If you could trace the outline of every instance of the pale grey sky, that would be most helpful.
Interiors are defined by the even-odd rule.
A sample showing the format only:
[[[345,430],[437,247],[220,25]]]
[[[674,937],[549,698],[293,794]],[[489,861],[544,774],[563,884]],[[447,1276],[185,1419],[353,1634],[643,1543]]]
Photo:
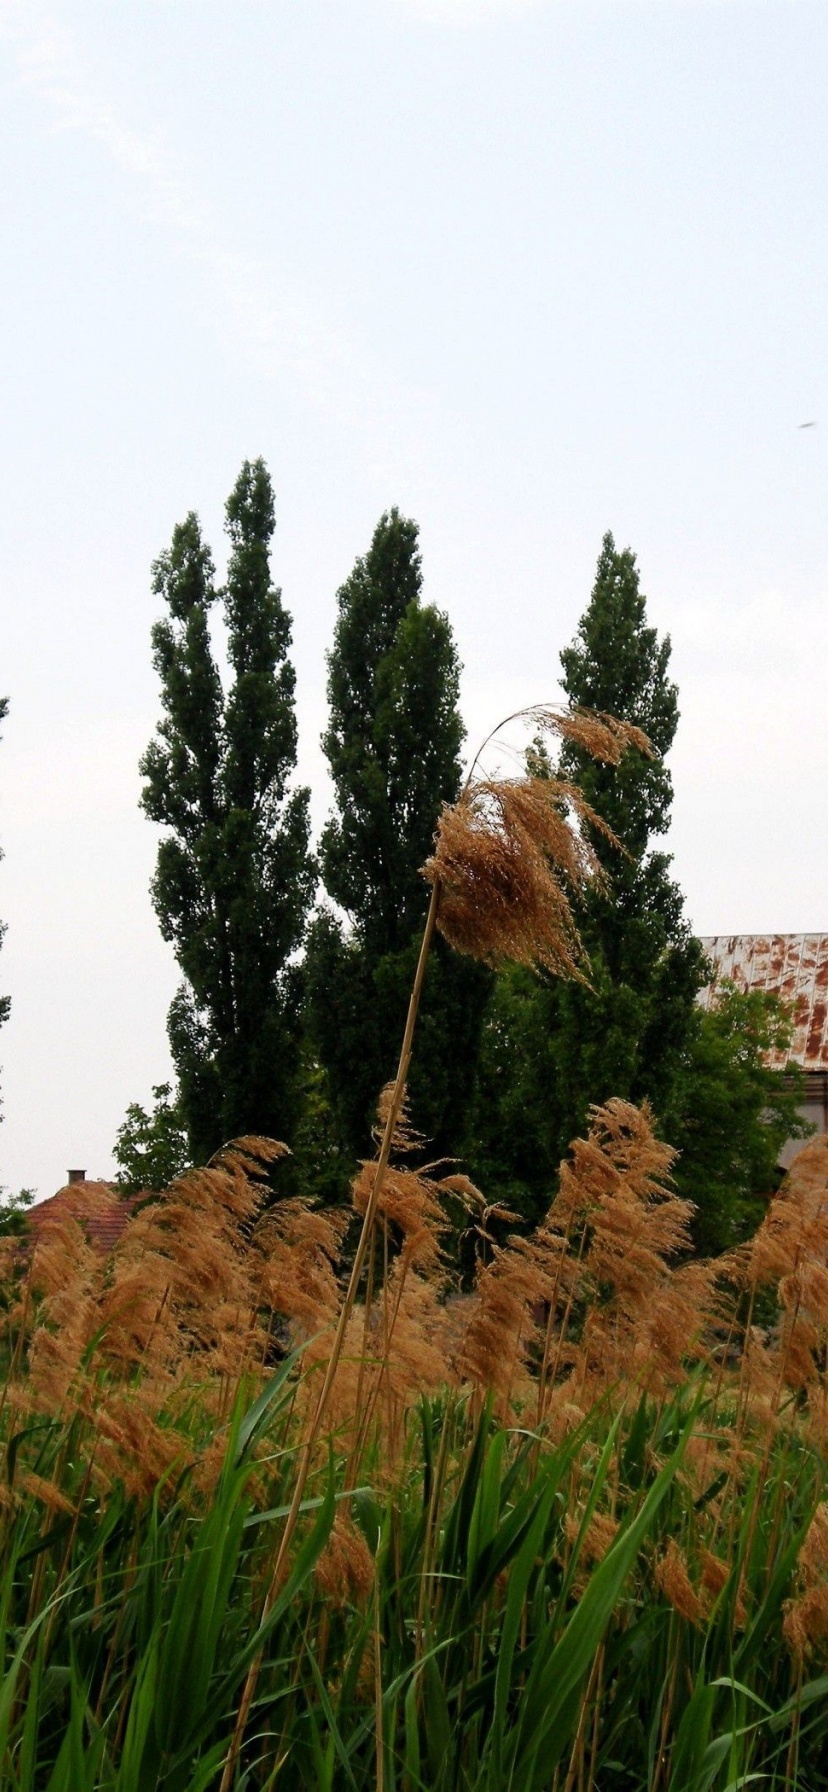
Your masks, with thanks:
[[[71,1163],[104,1174],[124,1107],[169,1073],[164,1015],[177,978],[146,894],[157,839],[138,809],[137,761],[159,713],[149,651],[151,561],[193,506],[222,558],[222,506],[245,456],[265,455],[278,493],[275,573],[294,618],[302,764],[320,821],[328,802],[319,744],[335,590],[391,503],[420,520],[427,595],[449,611],[464,664],[464,708],[472,740],[514,706],[555,696],[559,654],[586,603],[604,529],[636,550],[653,621],[672,635],[683,717],[673,758],[675,867],[698,932],[819,929],[828,925],[828,846],[819,791],[826,763],[828,380],[826,367],[828,7],[816,0],[229,0],[0,0],[0,227],[2,234],[0,593],[4,627],[0,688],[12,701],[0,751],[0,915],[9,923],[0,968],[14,1011],[1,1035],[0,1183],[52,1192]]]

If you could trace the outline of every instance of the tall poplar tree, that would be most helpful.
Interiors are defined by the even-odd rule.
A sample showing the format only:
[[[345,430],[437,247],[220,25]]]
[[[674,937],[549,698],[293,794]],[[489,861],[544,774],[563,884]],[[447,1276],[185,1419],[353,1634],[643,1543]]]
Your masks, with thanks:
[[[178,1079],[179,1102],[194,1161],[202,1161],[228,1138],[255,1131],[291,1141],[300,1114],[300,997],[293,955],[301,942],[315,882],[309,847],[308,791],[292,787],[297,747],[290,619],[270,575],[270,546],[275,526],[273,491],[265,463],[245,462],[225,510],[230,549],[226,585],[217,593],[213,561],[194,513],[174,531],[172,543],[153,568],[153,587],[169,613],[152,628],[153,658],[161,683],[163,717],[141,763],[144,811],[168,831],[160,843],[152,893],[163,936],[172,943],[184,978],[171,1007],[167,1028]],[[211,643],[210,611],[222,596],[231,684],[225,694]]]
[[[496,1176],[515,1198],[539,1210],[547,1201],[556,1168],[571,1139],[584,1130],[590,1104],[617,1094],[635,1101],[648,1098],[661,1115],[673,1104],[695,1025],[695,998],[706,979],[705,961],[684,914],[683,896],[670,874],[670,857],[651,844],[669,828],[672,783],[664,758],[672,745],[678,721],[677,689],[669,677],[670,642],[649,625],[633,552],[617,550],[611,533],[604,537],[591,599],[571,645],[561,653],[564,689],[573,704],[612,714],[645,730],[657,752],[654,760],[630,749],[617,769],[600,765],[573,747],[564,748],[560,764],[615,832],[622,851],[597,834],[592,842],[609,875],[609,890],[590,889],[577,916],[590,961],[590,987],[508,972],[500,979],[487,1021],[476,1121],[476,1169]]]
[[[603,539],[591,600],[570,646],[561,652],[564,688],[572,704],[613,714],[644,729],[656,753],[654,759],[630,750],[617,768],[604,767],[572,747],[564,752],[564,767],[617,836],[622,852],[597,834],[593,843],[610,876],[610,890],[589,892],[583,916],[584,938],[599,977],[610,984],[603,1002],[607,1020],[622,1012],[629,1046],[628,1083],[633,1100],[645,1094],[659,1107],[669,1101],[680,1057],[688,1038],[696,997],[706,980],[705,958],[685,916],[683,894],[670,874],[671,858],[652,844],[669,829],[673,789],[666,758],[673,744],[679,717],[677,688],[668,675],[672,643],[649,625],[634,554],[628,549],[618,552],[610,532]],[[632,1002],[637,1013],[630,1027]]]
[[[464,730],[459,711],[459,666],[448,617],[421,601],[422,575],[417,524],[393,509],[380,519],[370,546],[340,590],[333,645],[328,657],[329,724],[323,739],[336,794],[336,810],[321,836],[320,859],[324,888],[347,920],[327,908],[314,923],[307,959],[311,1033],[323,1065],[345,1150],[353,1155],[367,1150],[378,1091],[394,1071],[428,897],[419,869],[431,851],[440,806],[457,798]],[[482,1009],[489,984],[488,972],[453,955],[437,940],[429,966],[410,1087],[413,1122],[443,1151],[457,1143],[473,1075]]]
[[[592,596],[572,643],[561,655],[566,691],[571,703],[613,714],[644,729],[657,752],[652,760],[630,749],[617,769],[601,765],[569,746],[562,753],[562,767],[614,831],[623,851],[596,833],[592,842],[609,875],[609,890],[589,889],[577,917],[590,958],[589,987],[511,971],[499,977],[486,1021],[471,1151],[477,1177],[532,1217],[545,1209],[570,1139],[584,1132],[590,1104],[618,1095],[653,1105],[662,1134],[680,1150],[675,1173],[678,1189],[695,1203],[694,1238],[705,1253],[728,1248],[756,1222],[756,1196],[773,1188],[778,1151],[787,1138],[803,1134],[796,1112],[798,1080],[766,1066],[767,1052],[784,1050],[791,1033],[782,1005],[764,994],[726,991],[719,1005],[704,1012],[695,1000],[710,971],[686,918],[682,893],[670,874],[671,859],[655,843],[669,828],[672,785],[666,761],[678,724],[678,694],[669,676],[670,642],[649,625],[634,554],[617,550],[610,534],[604,537]]]

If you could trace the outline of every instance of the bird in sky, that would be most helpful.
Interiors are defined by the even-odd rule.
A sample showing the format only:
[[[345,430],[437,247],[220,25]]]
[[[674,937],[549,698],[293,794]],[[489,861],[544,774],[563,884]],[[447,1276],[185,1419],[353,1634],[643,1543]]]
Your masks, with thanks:
[[[800,429],[809,429],[817,426],[817,420],[812,420],[801,423],[798,427]]]

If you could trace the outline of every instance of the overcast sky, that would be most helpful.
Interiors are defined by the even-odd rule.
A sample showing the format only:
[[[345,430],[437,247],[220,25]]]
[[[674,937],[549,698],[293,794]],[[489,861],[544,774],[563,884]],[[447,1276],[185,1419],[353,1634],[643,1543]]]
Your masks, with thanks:
[[[123,1110],[170,1074],[164,1020],[177,975],[147,897],[157,837],[138,809],[138,759],[159,714],[149,649],[151,562],[190,507],[198,510],[221,566],[223,504],[245,456],[265,455],[278,493],[275,574],[294,619],[302,776],[312,784],[317,825],[328,804],[319,740],[336,589],[390,504],[419,519],[427,596],[449,612],[464,665],[464,709],[472,741],[508,709],[556,696],[559,656],[587,602],[604,530],[636,550],[652,621],[671,635],[682,717],[673,756],[675,869],[699,933],[828,928],[826,593],[828,7],[823,0],[52,0],[0,0],[2,474],[0,576],[3,619],[0,689],[12,703],[0,752],[0,916],[8,922],[0,978],[14,1005],[2,1035],[1,1183],[51,1193],[71,1166],[106,1175]]]

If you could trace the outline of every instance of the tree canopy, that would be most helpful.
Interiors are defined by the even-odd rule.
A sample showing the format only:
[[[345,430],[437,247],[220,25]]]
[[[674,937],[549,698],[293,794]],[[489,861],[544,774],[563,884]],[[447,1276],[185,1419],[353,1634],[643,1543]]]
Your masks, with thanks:
[[[165,829],[151,891],[163,936],[172,943],[184,979],[171,1006],[168,1029],[179,1089],[178,1098],[194,1159],[201,1162],[229,1137],[256,1132],[290,1140],[301,1108],[299,984],[293,956],[301,943],[314,886],[314,867],[309,852],[308,791],[293,786],[297,747],[290,619],[270,576],[270,546],[275,526],[273,491],[266,465],[245,461],[225,511],[230,550],[226,584],[217,592],[213,560],[193,512],[174,532],[171,547],[154,563],[153,586],[169,612],[152,628],[153,655],[161,686],[163,717],[141,763],[144,810]],[[210,613],[219,596],[223,604],[231,685],[225,695],[211,641]]]
[[[447,617],[421,602],[422,576],[417,524],[394,509],[380,519],[367,554],[360,558],[339,592],[333,646],[327,657],[329,721],[323,740],[338,804],[324,830],[320,847],[321,870],[327,893],[347,914],[360,943],[380,955],[406,945],[427,904],[420,868],[430,851],[440,805],[455,798],[461,775],[460,752],[465,731],[459,713],[459,666]]]
[[[153,1088],[154,1105],[150,1112],[137,1103],[130,1103],[124,1121],[118,1129],[113,1155],[118,1166],[117,1182],[125,1194],[135,1194],[146,1190],[158,1192],[163,1190],[188,1166],[190,1159],[187,1135],[171,1085],[164,1083]]]
[[[715,1003],[704,1009],[696,1008],[691,1039],[673,1093],[672,1106],[662,1116],[663,1131],[679,1152],[674,1174],[678,1192],[694,1202],[693,1240],[701,1254],[715,1254],[751,1235],[762,1218],[763,1202],[780,1184],[779,1161],[786,1141],[807,1137],[812,1128],[796,1110],[804,1098],[804,1076],[792,1065],[784,1072],[769,1067],[768,1054],[788,1051],[792,1034],[791,1016],[779,997],[761,990],[744,992],[726,984],[717,989]]]
[[[621,849],[592,829],[589,837],[608,874],[608,888],[592,887],[578,908],[578,923],[589,957],[586,983],[562,982],[509,969],[498,978],[486,1017],[470,1150],[478,1177],[532,1218],[544,1209],[569,1140],[584,1133],[590,1106],[615,1095],[652,1105],[665,1135],[683,1150],[677,1172],[683,1191],[698,1204],[697,1236],[713,1249],[734,1242],[750,1195],[764,1180],[770,1188],[779,1142],[793,1130],[795,1101],[780,1075],[767,1069],[764,1053],[784,1019],[765,1001],[731,994],[718,1010],[703,1015],[696,1001],[709,976],[701,945],[693,936],[667,853],[652,844],[669,829],[672,783],[666,761],[679,717],[677,688],[669,677],[670,641],[649,624],[634,553],[617,550],[611,533],[603,539],[592,596],[571,644],[560,654],[565,692],[573,704],[614,715],[643,729],[653,745],[653,759],[632,748],[616,768],[600,764],[570,744],[561,753],[561,767],[613,830]]]
[[[339,591],[333,644],[328,657],[329,722],[323,741],[335,788],[336,808],[323,832],[319,854],[324,887],[339,911],[325,909],[314,924],[307,958],[311,1031],[349,1153],[366,1151],[379,1088],[393,1074],[428,896],[420,869],[431,850],[440,806],[455,799],[459,788],[464,730],[459,711],[459,666],[449,621],[438,609],[422,602],[422,575],[417,524],[393,509],[379,520],[370,546]],[[489,980],[485,970],[456,958],[440,941],[429,968],[411,1084],[414,1123],[443,1150],[457,1140],[474,1069],[481,1010]]]

